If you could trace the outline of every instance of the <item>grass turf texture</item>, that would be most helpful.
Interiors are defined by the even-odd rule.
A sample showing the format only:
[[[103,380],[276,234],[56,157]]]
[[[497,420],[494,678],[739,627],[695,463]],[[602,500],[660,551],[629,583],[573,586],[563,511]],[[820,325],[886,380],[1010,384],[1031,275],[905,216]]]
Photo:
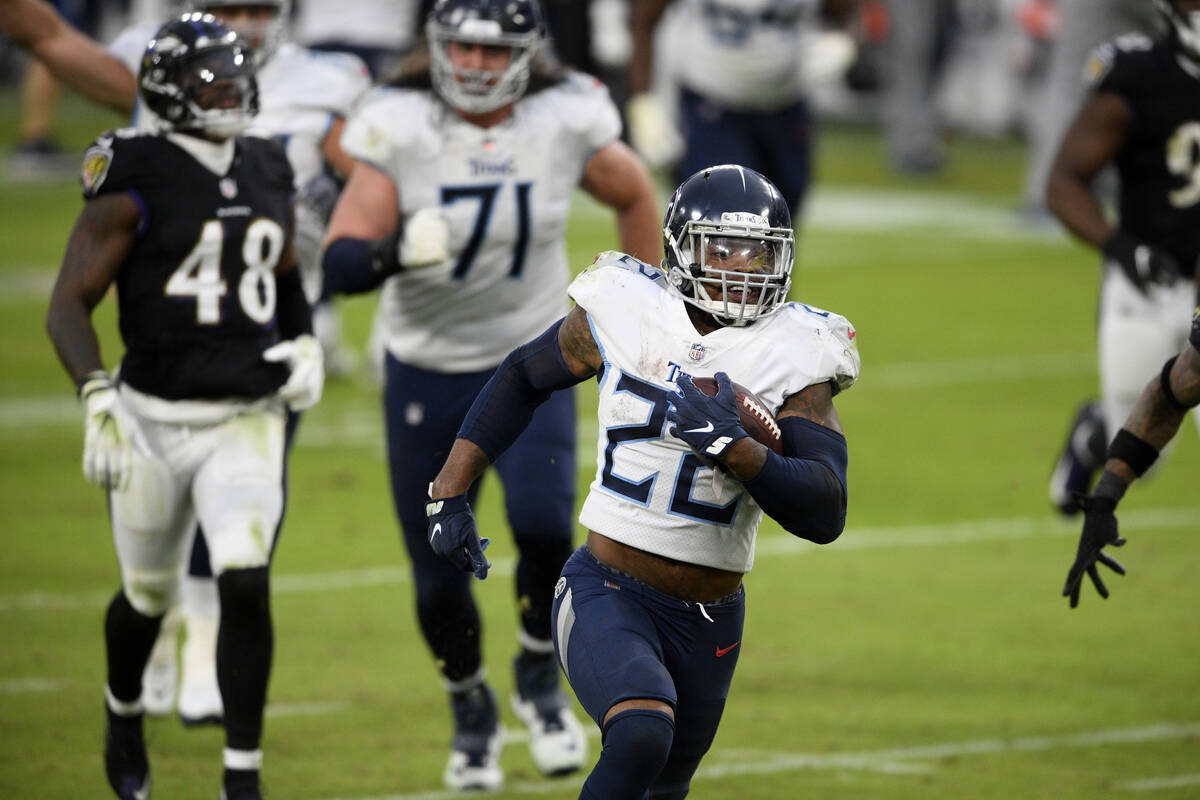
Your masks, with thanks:
[[[831,129],[822,136],[817,194],[802,234],[793,298],[846,314],[858,327],[863,379],[836,401],[850,442],[850,510],[846,534],[831,547],[811,548],[765,523],[755,569],[747,579],[748,617],[739,668],[720,732],[693,785],[694,798],[1060,798],[1200,796],[1200,638],[1197,633],[1200,502],[1192,494],[1200,453],[1190,425],[1159,475],[1132,491],[1121,507],[1128,576],[1107,581],[1115,596],[1104,602],[1086,585],[1080,609],[1071,612],[1059,594],[1079,527],[1050,513],[1044,485],[1076,403],[1095,392],[1094,298],[1098,279],[1094,255],[1059,235],[1022,232],[1013,219],[1025,152],[1015,143],[954,142],[946,174],[914,183],[887,174],[877,136],[861,129]],[[276,652],[265,741],[264,777],[271,796],[291,800],[437,797],[450,734],[450,714],[415,622],[406,567],[388,497],[377,389],[360,377],[328,384],[324,401],[306,416],[291,462],[291,505],[273,573]],[[48,290],[80,203],[74,182],[23,183],[0,181],[0,508],[4,508],[0,595],[0,797],[108,797],[102,769],[102,608],[119,581],[101,495],[79,476],[82,428],[74,399],[43,330]],[[516,627],[511,578],[512,551],[494,479],[477,511],[498,570],[476,589],[486,621],[486,659],[512,731],[520,726],[507,710]],[[147,722],[156,798],[215,798],[222,738],[218,729],[187,730],[171,718]],[[503,752],[508,788],[496,797],[575,797],[581,777],[543,781],[520,741]],[[570,225],[570,262],[580,268],[614,242],[612,220],[581,200]],[[63,141],[79,149],[114,118],[68,99],[61,115]],[[581,388],[580,496],[594,471],[594,388]],[[96,312],[108,364],[120,355],[111,296]],[[365,340],[374,299],[342,304],[352,341]],[[15,113],[0,117],[0,152],[12,144]]]

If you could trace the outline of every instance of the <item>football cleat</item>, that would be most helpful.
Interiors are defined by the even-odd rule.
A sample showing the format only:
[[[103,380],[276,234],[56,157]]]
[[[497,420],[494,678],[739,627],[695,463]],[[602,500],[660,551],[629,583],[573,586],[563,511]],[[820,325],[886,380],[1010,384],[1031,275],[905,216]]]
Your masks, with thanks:
[[[529,730],[531,759],[542,774],[548,776],[566,775],[582,768],[587,752],[587,744],[582,727],[569,707],[568,702],[559,685],[557,660],[552,656],[522,665],[520,657],[514,662],[517,691],[511,696],[511,706],[515,714]]]
[[[1050,478],[1049,493],[1051,502],[1063,515],[1072,516],[1080,510],[1076,494],[1087,495],[1096,472],[1103,466],[1104,455],[1096,453],[1106,440],[1104,433],[1104,420],[1098,404],[1091,400],[1080,407],[1073,421],[1068,437]],[[1097,442],[1101,443],[1098,449]]]
[[[188,617],[185,621],[185,638],[182,650],[182,662],[178,703],[179,716],[185,726],[195,726],[207,724],[221,724],[223,717],[223,704],[216,676],[216,640],[219,621],[215,618],[199,617]]]
[[[178,643],[179,617],[173,609],[165,619],[143,674],[142,702],[146,713],[151,716],[164,716],[170,714],[175,708],[179,669],[177,649]]]
[[[496,790],[503,784],[503,776],[498,762],[503,739],[494,693],[485,683],[466,692],[451,694],[451,703],[454,720],[454,735],[451,746],[451,753],[443,775],[445,785],[452,790]]]
[[[143,719],[141,715],[133,718],[119,718],[106,709],[108,720],[106,727],[104,755],[106,772],[109,784],[120,800],[147,800],[150,795],[151,782],[147,755],[143,735]]]
[[[219,796],[219,800],[262,800],[263,797],[260,786],[257,781],[241,783],[231,786],[223,786]]]

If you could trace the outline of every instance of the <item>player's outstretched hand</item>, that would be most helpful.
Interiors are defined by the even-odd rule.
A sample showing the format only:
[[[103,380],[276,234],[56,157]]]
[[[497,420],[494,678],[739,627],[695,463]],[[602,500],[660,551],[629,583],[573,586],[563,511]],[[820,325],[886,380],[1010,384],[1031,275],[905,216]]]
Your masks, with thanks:
[[[282,341],[264,351],[263,360],[285,363],[290,369],[289,378],[279,390],[278,395],[294,411],[302,411],[316,404],[321,399],[324,380],[323,354],[321,346],[316,338],[308,334],[302,334],[294,339]]]
[[[426,512],[428,523],[428,538],[431,548],[439,555],[467,572],[472,572],[481,580],[486,578],[491,565],[484,556],[483,552],[490,542],[489,538],[480,539],[472,512],[466,495],[458,495],[453,497],[427,501]]]
[[[421,208],[412,215],[404,226],[404,233],[399,245],[398,256],[401,269],[416,269],[435,265],[445,262],[449,257],[449,226],[439,207]]]
[[[136,422],[124,411],[116,388],[107,372],[99,371],[92,374],[80,389],[80,398],[84,404],[85,440],[82,464],[83,473],[87,481],[101,488],[120,491],[129,484],[133,439],[139,435]]]
[[[1106,546],[1120,547],[1127,541],[1118,534],[1118,526],[1114,511],[1116,503],[1112,498],[1078,495],[1078,501],[1085,514],[1083,527],[1075,560],[1068,573],[1062,595],[1070,598],[1070,607],[1075,608],[1078,604],[1082,580],[1085,572],[1091,580],[1102,598],[1107,598],[1109,593],[1098,572],[1097,562],[1101,563],[1120,575],[1126,574],[1125,567],[1101,550]]]
[[[736,405],[735,392],[731,381],[725,372],[716,372],[715,378],[718,388],[717,394],[711,397],[703,393],[686,373],[681,373],[676,381],[679,397],[675,399],[667,417],[674,426],[673,434],[684,441],[698,453],[719,458],[730,444],[748,435],[740,423]]]
[[[1180,276],[1181,270],[1175,259],[1168,253],[1158,248],[1146,243],[1123,231],[1118,230],[1104,243],[1103,252],[1108,260],[1115,261],[1141,294],[1146,295],[1151,285],[1169,286]]]
[[[661,168],[678,159],[683,151],[683,140],[659,99],[649,91],[632,96],[626,106],[630,138],[634,148],[651,169]]]

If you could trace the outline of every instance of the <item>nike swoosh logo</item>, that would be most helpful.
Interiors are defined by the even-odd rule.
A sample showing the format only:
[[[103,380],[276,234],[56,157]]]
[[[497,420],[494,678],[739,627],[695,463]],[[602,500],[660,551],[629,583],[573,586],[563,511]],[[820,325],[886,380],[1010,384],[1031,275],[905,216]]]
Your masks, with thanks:
[[[442,527],[440,523],[436,523],[430,535],[430,542],[432,542],[435,537],[441,533]]]
[[[714,431],[714,426],[712,422],[708,421],[704,427],[697,428],[684,431],[686,433],[705,433]]]
[[[715,653],[716,651],[716,657],[720,658],[727,654],[740,645],[740,640],[727,647],[723,648],[717,647]]]

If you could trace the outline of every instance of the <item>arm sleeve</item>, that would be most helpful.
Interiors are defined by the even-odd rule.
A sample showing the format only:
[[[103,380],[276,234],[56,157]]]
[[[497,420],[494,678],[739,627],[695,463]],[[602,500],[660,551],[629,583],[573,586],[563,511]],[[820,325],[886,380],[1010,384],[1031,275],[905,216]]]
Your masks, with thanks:
[[[848,450],[844,436],[815,422],[798,417],[786,417],[779,421],[783,433],[784,456],[768,452],[767,460],[758,475],[742,484],[765,512],[794,535],[823,545],[834,541],[843,531],[847,507],[847,480]]]

